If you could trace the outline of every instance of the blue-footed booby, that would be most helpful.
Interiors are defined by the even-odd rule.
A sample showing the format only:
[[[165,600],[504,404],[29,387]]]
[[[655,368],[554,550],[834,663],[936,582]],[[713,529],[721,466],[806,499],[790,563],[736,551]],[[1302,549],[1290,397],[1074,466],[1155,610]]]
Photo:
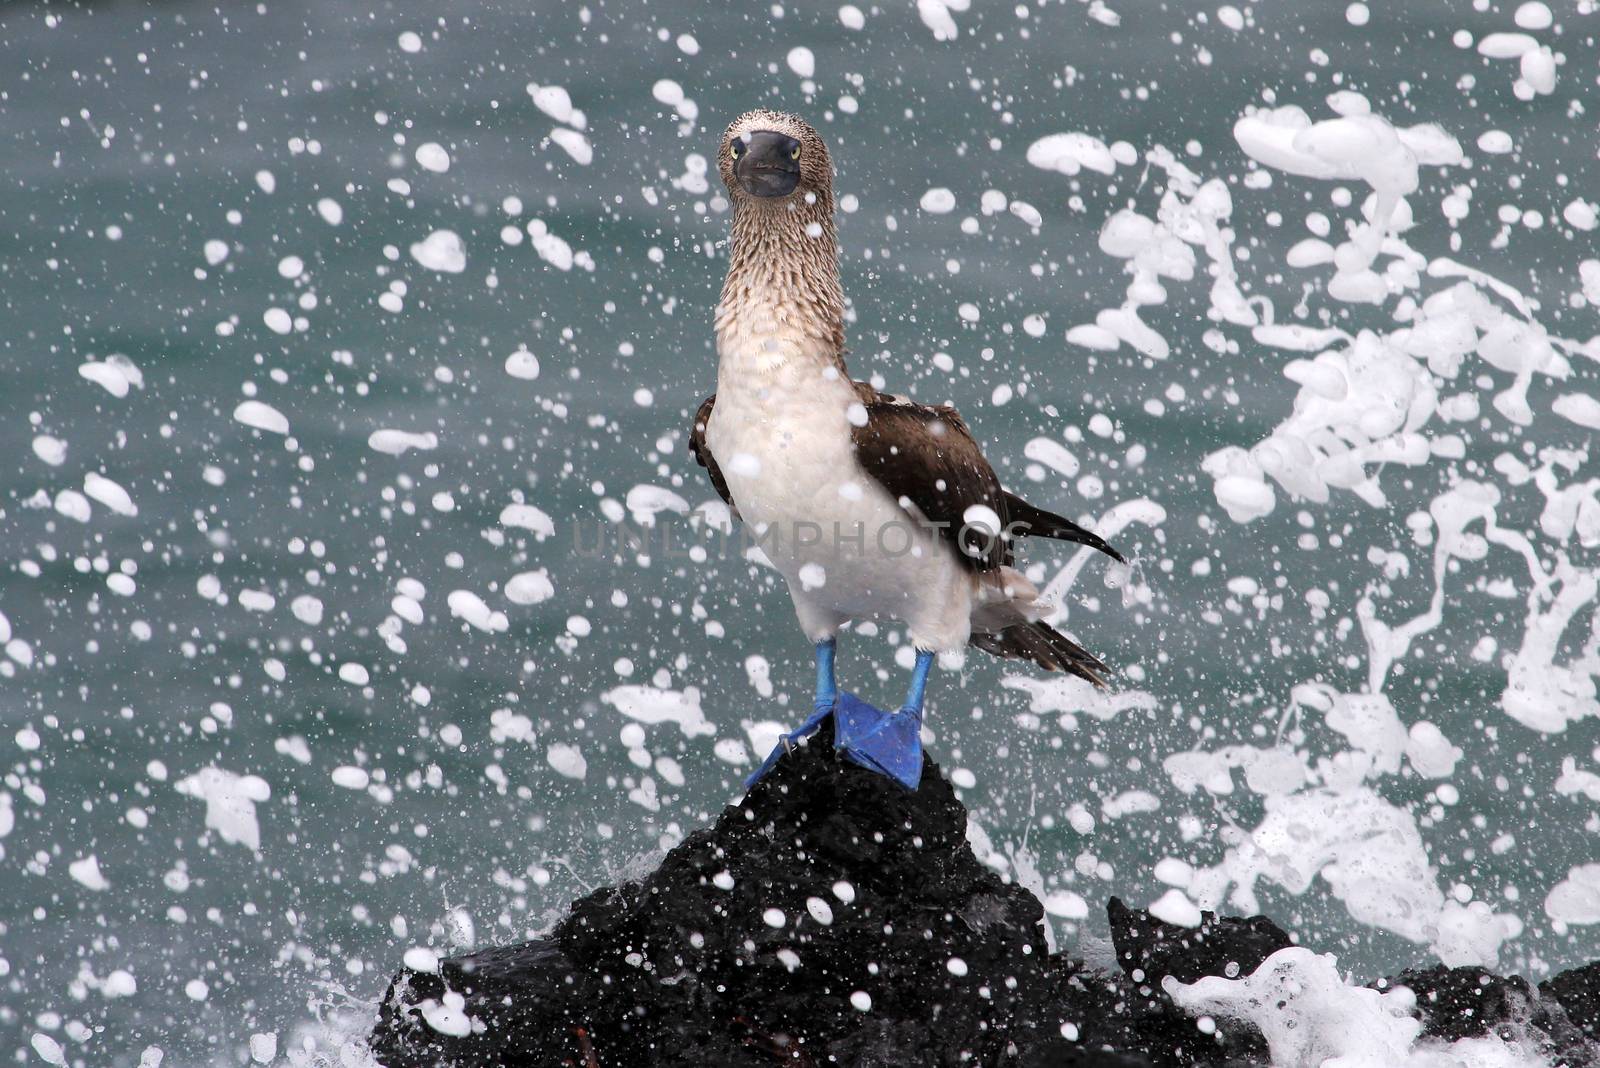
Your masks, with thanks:
[[[1004,490],[957,410],[890,395],[849,377],[844,360],[844,308],[834,222],[833,170],[827,147],[812,127],[793,115],[756,109],[733,121],[718,147],[718,166],[734,207],[730,261],[716,314],[717,391],[699,406],[689,444],[719,495],[745,523],[754,526],[766,555],[786,579],[801,628],[815,645],[817,677],[812,716],[781,742],[748,782],[759,780],[789,746],[833,716],[836,746],[851,760],[917,788],[923,767],[920,733],[926,679],[936,654],[966,646],[1076,675],[1103,687],[1107,665],[1044,622],[1038,589],[1012,565],[1014,537],[1028,534],[1083,544],[1123,560],[1105,540]],[[854,619],[898,620],[905,625],[916,655],[909,691],[901,709],[886,713],[837,688],[834,670],[837,631]]]

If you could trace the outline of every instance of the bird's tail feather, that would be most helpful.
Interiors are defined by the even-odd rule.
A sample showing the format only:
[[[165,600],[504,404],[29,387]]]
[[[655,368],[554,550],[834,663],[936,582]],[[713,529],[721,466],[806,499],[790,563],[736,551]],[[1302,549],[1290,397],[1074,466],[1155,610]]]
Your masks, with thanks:
[[[1110,667],[1044,622],[1034,621],[1013,624],[995,632],[972,632],[969,641],[974,646],[1000,658],[1026,660],[1050,671],[1061,671],[1083,678],[1100,688],[1106,687],[1105,676],[1110,673]]]
[[[1125,558],[1104,539],[1070,520],[1032,505],[1011,493],[1005,493],[1008,517],[1019,533],[1026,536],[1034,536],[1066,541],[1088,546],[1108,555],[1120,562],[1126,562]]]

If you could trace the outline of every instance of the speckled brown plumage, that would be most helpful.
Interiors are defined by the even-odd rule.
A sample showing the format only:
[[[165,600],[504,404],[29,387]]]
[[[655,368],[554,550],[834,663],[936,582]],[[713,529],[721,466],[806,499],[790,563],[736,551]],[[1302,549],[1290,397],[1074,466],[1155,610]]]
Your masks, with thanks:
[[[785,303],[775,310],[778,318],[806,334],[826,342],[842,373],[844,369],[844,298],[839,276],[832,182],[834,169],[826,145],[811,126],[795,116],[757,109],[741,116],[731,124],[718,149],[718,167],[734,203],[734,217],[729,266],[718,307],[717,328],[720,333],[744,302],[775,292],[782,294]],[[732,138],[757,130],[773,130],[799,139],[802,147],[800,184],[793,195],[772,201],[747,195],[733,179]]]

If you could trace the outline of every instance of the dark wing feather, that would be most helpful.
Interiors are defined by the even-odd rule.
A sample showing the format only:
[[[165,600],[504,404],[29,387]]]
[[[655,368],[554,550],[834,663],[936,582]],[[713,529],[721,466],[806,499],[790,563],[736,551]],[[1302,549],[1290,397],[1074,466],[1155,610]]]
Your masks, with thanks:
[[[990,571],[1010,562],[1012,552],[1004,538],[968,521],[969,508],[982,507],[997,517],[1002,531],[1007,523],[1007,496],[960,415],[951,406],[928,406],[881,394],[859,383],[857,388],[866,411],[861,425],[851,425],[858,460],[866,472],[903,505],[908,504],[956,550],[959,557],[975,570]]]
[[[1101,537],[1063,517],[1036,507],[1009,492],[1005,494],[1013,533],[1020,536],[1034,536],[1066,541],[1088,546],[1108,555],[1120,562],[1126,563],[1124,556]]]
[[[857,392],[866,411],[866,423],[852,429],[857,455],[866,471],[899,500],[908,501],[930,524],[935,524],[970,566],[984,572],[1013,562],[1012,538],[1023,536],[1043,537],[1086,545],[1125,563],[1125,558],[1104,539],[1068,519],[1035,506],[1004,490],[963,420],[953,407],[921,405],[904,398],[881,393],[858,381]],[[990,539],[982,528],[966,525],[967,510],[975,506],[987,507],[999,520],[1003,535]]]
[[[1111,671],[1104,663],[1071,640],[1043,622],[1013,624],[996,633],[973,632],[969,639],[970,644],[997,657],[1030,661],[1050,671],[1061,671],[1083,678],[1099,688],[1105,688],[1105,677]]]
[[[716,492],[723,501],[736,511],[725,480],[715,459],[706,443],[706,429],[714,407],[716,397],[714,393],[702,402],[695,417],[691,430],[689,445],[690,451],[698,463],[707,470],[709,477]]]

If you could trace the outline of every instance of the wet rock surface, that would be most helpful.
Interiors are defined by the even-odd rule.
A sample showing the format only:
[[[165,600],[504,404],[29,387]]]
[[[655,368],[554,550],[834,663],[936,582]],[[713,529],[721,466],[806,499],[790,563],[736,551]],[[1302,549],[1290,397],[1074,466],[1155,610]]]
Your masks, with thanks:
[[[1479,968],[1463,967],[1451,968],[1441,964],[1426,968],[1413,968],[1369,985],[1375,987],[1406,986],[1416,994],[1418,1011],[1424,1024],[1423,1036],[1448,1042],[1494,1034],[1509,1040],[1522,1040],[1556,1064],[1592,1064],[1597,1051],[1590,1044],[1596,1036],[1592,1022],[1586,1035],[1559,997],[1545,997],[1520,976],[1503,977]],[[1581,1006],[1579,999],[1571,999],[1575,1006]]]
[[[1157,985],[1168,975],[1185,984],[1206,976],[1236,977],[1249,974],[1271,954],[1294,943],[1288,934],[1266,917],[1239,918],[1218,916],[1204,911],[1200,925],[1190,928],[1161,922],[1143,910],[1129,908],[1115,896],[1108,903],[1108,918],[1119,964],[1130,977]]]
[[[824,729],[708,828],[688,836],[648,877],[581,898],[547,939],[447,958],[434,973],[401,969],[385,996],[369,1044],[388,1068],[484,1066],[846,1065],[1136,1066],[1265,1064],[1267,1046],[1250,1023],[1217,1019],[1200,1026],[1167,998],[1161,980],[1246,975],[1291,939],[1270,920],[1205,917],[1198,928],[1175,927],[1114,899],[1108,908],[1121,974],[1105,974],[1047,949],[1039,900],[979,862],[966,843],[966,812],[931,759],[915,794],[838,758]],[[1566,1064],[1600,1064],[1600,968],[1581,969],[1533,988],[1520,979],[1443,966],[1394,976],[1415,990],[1426,1034],[1448,1041],[1506,1027]]]
[[[1559,1002],[1565,1010],[1570,1021],[1581,1029],[1593,1040],[1600,1041],[1600,961],[1558,975],[1540,984],[1539,991],[1546,999]]]

